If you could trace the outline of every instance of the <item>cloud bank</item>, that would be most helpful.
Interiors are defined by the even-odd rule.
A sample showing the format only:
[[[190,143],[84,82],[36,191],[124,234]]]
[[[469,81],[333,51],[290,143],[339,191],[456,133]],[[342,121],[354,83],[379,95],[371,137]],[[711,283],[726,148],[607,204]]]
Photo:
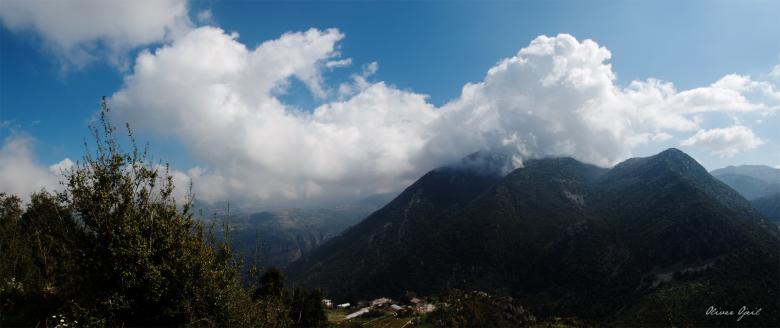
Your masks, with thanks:
[[[488,71],[482,81],[465,85],[459,97],[439,108],[429,103],[425,95],[399,89],[383,81],[368,81],[378,67],[375,62],[336,87],[324,85],[322,76],[328,71],[350,65],[352,60],[342,58],[338,48],[345,35],[335,29],[288,33],[251,49],[237,41],[237,35],[210,26],[192,30],[159,49],[140,53],[122,88],[110,98],[116,117],[139,128],[179,140],[194,158],[209,165],[181,172],[192,180],[197,197],[208,200],[237,199],[275,203],[287,201],[316,202],[359,197],[403,188],[426,171],[481,149],[502,149],[511,151],[518,160],[561,154],[606,167],[628,157],[638,145],[669,143],[706,149],[716,156],[732,156],[738,152],[762,146],[763,141],[744,125],[722,128],[710,117],[773,117],[780,107],[780,93],[772,83],[733,73],[705,87],[678,91],[671,82],[656,80],[634,81],[624,87],[616,86],[610,51],[591,40],[580,41],[568,34],[538,37],[512,57],[500,61]],[[323,104],[309,111],[297,110],[281,101],[292,78],[303,82]]]
[[[16,132],[12,132],[10,136],[5,139],[0,150],[0,192],[17,195],[24,201],[28,201],[31,194],[42,190],[57,192],[63,190],[65,177],[77,164],[68,157],[47,167],[39,163],[35,156],[34,148],[35,140],[31,137]],[[169,168],[159,164],[155,164],[151,167],[161,173],[166,172],[172,177],[175,188],[173,198],[181,204],[189,199],[189,187],[191,180],[192,172],[188,173]],[[166,181],[161,176],[156,186],[162,185]]]
[[[32,31],[67,65],[82,66],[97,58],[105,58],[122,67],[129,50],[160,44],[157,49],[141,51],[125,75],[122,87],[111,96],[112,113],[121,123],[130,122],[134,128],[177,140],[201,166],[171,170],[181,192],[192,181],[197,198],[213,201],[228,200],[272,204],[308,204],[339,201],[400,190],[432,168],[451,163],[472,152],[493,148],[510,152],[519,166],[525,159],[548,156],[568,156],[606,167],[629,157],[637,147],[659,148],[673,146],[705,151],[716,157],[730,157],[745,151],[773,145],[773,141],[756,134],[747,122],[778,124],[780,64],[758,80],[746,75],[729,74],[707,86],[678,91],[672,82],[650,79],[618,85],[610,61],[613,53],[593,40],[579,40],[568,34],[537,37],[511,57],[501,60],[487,71],[482,80],[466,84],[457,98],[439,107],[429,103],[426,95],[371,79],[380,66],[375,62],[364,64],[346,80],[329,85],[323,77],[331,71],[352,69],[353,61],[339,52],[345,35],[336,29],[290,32],[251,48],[238,41],[238,35],[210,26],[195,28],[188,16],[187,0],[62,0],[7,0],[0,2],[0,21],[12,31]],[[67,159],[50,167],[37,164],[31,151],[32,139],[12,134],[0,149],[0,189],[25,195],[42,187],[56,188],[59,170],[73,164]],[[301,82],[321,105],[302,110],[286,104],[283,99],[293,81]],[[194,16],[200,24],[212,24],[214,19],[208,9]]]
[[[7,28],[14,31],[32,31],[39,35],[46,46],[63,60],[63,64],[81,67],[98,57],[104,56],[117,65],[121,65],[127,51],[138,47],[160,42],[187,31],[192,27],[188,16],[186,0],[135,0],[131,1],[115,0],[3,0],[0,4],[0,19]]]
[[[726,128],[719,128],[707,130],[699,130],[696,134],[689,138],[682,141],[680,145],[687,146],[698,146],[703,147],[709,150],[715,155],[722,157],[731,157],[743,150],[753,149],[765,143],[754,134],[752,130],[744,126],[737,125]]]
[[[34,155],[33,147],[34,139],[23,135],[13,134],[4,140],[0,153],[0,192],[14,194],[22,198],[23,200],[27,200],[32,193],[45,189],[49,191],[59,190],[60,186],[59,182],[61,179],[63,170],[67,169],[73,165],[73,162],[67,158],[47,168],[39,164]]]
[[[126,78],[124,87],[112,96],[111,103],[118,118],[137,127],[176,137],[198,158],[213,165],[208,168],[191,168],[187,173],[192,177],[198,198],[212,199],[229,198],[238,195],[254,199],[339,198],[399,189],[420,172],[416,162],[427,139],[425,129],[438,116],[433,106],[427,103],[424,96],[395,89],[382,83],[374,83],[346,101],[329,103],[309,113],[293,110],[279,100],[291,78],[300,79],[316,96],[324,98],[333,91],[322,85],[322,72],[331,63],[340,61],[336,44],[345,36],[335,29],[321,31],[313,29],[303,32],[285,34],[278,39],[265,42],[250,50],[236,40],[237,36],[212,27],[202,27],[191,32],[166,47],[139,55],[132,74]]]

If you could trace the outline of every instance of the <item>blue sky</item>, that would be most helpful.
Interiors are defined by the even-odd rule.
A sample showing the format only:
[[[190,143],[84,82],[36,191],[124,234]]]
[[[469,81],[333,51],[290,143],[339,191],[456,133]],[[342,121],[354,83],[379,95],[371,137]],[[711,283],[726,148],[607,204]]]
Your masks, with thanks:
[[[629,136],[657,141],[620,144],[616,153],[580,153],[575,142],[542,141],[523,156],[568,155],[605,165],[627,156],[648,155],[670,146],[681,147],[711,169],[733,164],[758,163],[780,166],[780,132],[776,130],[779,92],[775,89],[755,95],[757,89],[778,86],[778,77],[771,74],[780,61],[780,3],[773,1],[633,1],[443,2],[328,1],[320,2],[208,1],[184,2],[186,11],[160,17],[160,33],[144,31],[133,34],[120,29],[134,29],[135,18],[118,27],[102,21],[79,16],[79,12],[54,12],[43,3],[29,5],[7,0],[0,7],[3,26],[0,30],[0,123],[0,137],[6,141],[26,137],[31,163],[45,168],[66,158],[78,159],[89,136],[86,127],[98,108],[100,95],[111,96],[123,89],[131,94],[118,117],[138,126],[140,139],[150,141],[157,156],[192,178],[191,167],[208,173],[201,178],[217,198],[246,194],[245,188],[213,187],[213,181],[241,180],[240,173],[253,167],[269,171],[257,181],[280,175],[274,165],[286,165],[254,159],[252,154],[266,150],[265,157],[276,157],[272,150],[290,146],[266,147],[267,141],[242,145],[237,153],[226,153],[231,161],[217,160],[198,148],[215,141],[236,141],[215,137],[193,142],[187,132],[166,132],[143,120],[158,120],[154,111],[137,111],[133,106],[143,103],[131,97],[159,97],[143,93],[144,88],[123,86],[123,79],[138,76],[134,66],[140,53],[172,47],[194,30],[211,25],[225,33],[238,32],[235,42],[251,50],[265,41],[281,39],[282,35],[314,29],[324,32],[311,38],[327,38],[327,29],[336,28],[332,47],[311,60],[320,66],[314,74],[309,67],[297,74],[319,76],[307,82],[295,75],[283,76],[269,95],[284,104],[285,111],[311,113],[319,106],[337,103],[361,96],[385,97],[387,93],[366,93],[355,83],[352,93],[338,93],[338,86],[349,83],[375,62],[379,68],[372,74],[364,74],[368,84],[382,82],[392,94],[427,95],[423,104],[409,100],[439,116],[445,111],[468,111],[462,88],[468,83],[487,83],[486,73],[504,58],[511,58],[541,35],[570,34],[579,44],[590,38],[612,55],[602,62],[610,65],[614,76],[610,88],[626,88],[633,82],[652,78],[674,84],[675,93],[706,87],[732,73],[749,79],[756,86],[745,95],[753,109],[699,109],[684,118],[697,126],[665,130],[675,123],[661,122]],[[406,169],[393,174],[360,171],[360,179],[325,178],[307,168],[290,171],[291,178],[268,183],[276,186],[248,198],[266,203],[273,199],[304,200],[322,198],[322,194],[361,195],[396,189],[428,169],[488,141],[470,141],[473,147],[432,154],[414,142],[380,150],[365,150],[366,154],[382,153]],[[300,158],[316,163],[350,171],[352,167],[332,158]],[[327,70],[322,63],[349,58],[349,66]],[[257,126],[232,126],[250,136],[267,135],[264,131],[249,131]],[[669,100],[662,105],[677,111],[691,102]],[[359,142],[361,148],[391,142],[378,137],[374,142]],[[425,142],[454,133],[446,129],[430,138],[419,136]],[[170,0],[171,6],[153,9],[173,11],[184,1]],[[86,26],[69,34],[56,32],[80,24]],[[100,7],[108,18],[124,13]],[[517,124],[517,131],[506,135],[521,136],[528,130]],[[326,90],[323,96],[309,90],[315,84]],[[360,189],[361,182],[386,181]],[[72,1],[77,6],[91,6],[90,1]],[[350,131],[349,121],[334,125]],[[252,106],[266,108],[269,104],[248,102]],[[501,134],[516,126],[500,126]],[[539,130],[532,136],[547,135],[547,130]],[[504,96],[485,89],[484,95]],[[138,6],[151,6],[151,2],[138,1]],[[120,32],[89,33],[103,29]],[[166,95],[181,91],[174,86]],[[8,151],[6,157],[23,155]],[[306,125],[297,133],[308,134]],[[264,67],[255,67],[261,77]],[[397,115],[415,121],[424,119]],[[426,124],[420,131],[432,131]],[[164,124],[184,124],[181,120]],[[549,132],[552,139],[561,134]],[[376,138],[363,135],[361,140]]]

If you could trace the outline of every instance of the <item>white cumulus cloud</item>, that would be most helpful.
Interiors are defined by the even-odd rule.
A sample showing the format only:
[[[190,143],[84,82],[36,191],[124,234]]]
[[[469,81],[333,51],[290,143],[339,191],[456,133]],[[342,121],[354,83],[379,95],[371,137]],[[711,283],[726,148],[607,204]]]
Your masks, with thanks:
[[[136,127],[178,139],[203,166],[180,171],[191,179],[197,197],[208,200],[237,199],[272,202],[320,202],[400,190],[426,171],[481,149],[502,148],[511,150],[521,159],[555,155],[571,156],[587,162],[608,166],[629,157],[638,145],[680,141],[680,136],[700,132],[684,142],[686,146],[708,148],[721,157],[734,151],[758,147],[763,142],[746,127],[704,131],[700,125],[714,115],[763,115],[772,120],[780,102],[776,85],[734,73],[704,87],[678,91],[671,82],[656,80],[634,81],[624,87],[615,84],[615,73],[609,63],[612,53],[592,40],[579,40],[568,34],[538,37],[512,57],[504,59],[489,70],[482,81],[465,84],[459,97],[439,108],[429,103],[425,95],[368,80],[379,66],[373,62],[334,89],[324,84],[323,73],[352,63],[340,57],[339,44],[345,36],[335,29],[288,33],[251,49],[236,40],[238,36],[213,27],[201,27],[186,33],[158,50],[141,52],[122,88],[110,98],[116,117]],[[281,99],[292,79],[300,80],[324,103],[309,111],[288,107]]]
[[[0,19],[5,27],[15,31],[29,30],[38,34],[47,47],[61,57],[67,65],[83,66],[98,56],[106,56],[117,65],[121,63],[126,52],[134,48],[162,41],[190,29],[191,23],[188,17],[187,0],[135,0],[131,1],[117,0],[3,0],[0,4]]]
[[[678,91],[673,83],[651,78],[618,86],[610,61],[612,52],[591,40],[578,40],[571,35],[541,36],[488,70],[482,80],[464,85],[458,98],[438,107],[429,103],[426,95],[399,89],[384,81],[371,81],[380,64],[371,62],[350,75],[348,80],[326,85],[323,74],[353,66],[353,59],[341,55],[339,45],[346,36],[336,29],[290,32],[251,48],[238,41],[238,35],[210,26],[195,28],[189,18],[187,0],[5,0],[0,2],[0,22],[11,31],[31,31],[67,65],[82,66],[97,58],[105,58],[122,67],[130,50],[162,43],[156,50],[142,50],[125,76],[123,86],[111,97],[112,113],[123,123],[128,120],[134,127],[178,140],[202,166],[170,170],[180,188],[192,182],[198,197],[208,200],[241,200],[273,202],[322,202],[400,190],[426,171],[478,150],[499,148],[514,152],[518,160],[561,154],[606,167],[626,158],[639,146],[679,144],[709,150],[714,156],[728,157],[772,142],[757,136],[745,122],[779,125],[780,91],[775,84],[780,75],[780,64],[764,76],[775,82],[757,80],[747,75],[729,74],[708,85]],[[53,188],[60,173],[73,165],[69,158],[48,167],[35,163],[28,138],[13,134],[0,149],[0,188],[24,195],[41,187]],[[282,101],[293,78],[303,83],[321,104],[317,108],[297,109]],[[213,12],[205,10],[193,15],[199,24],[214,24]],[[725,117],[730,119],[732,126],[718,127]]]
[[[59,183],[61,176],[59,171],[54,171],[59,168],[64,168],[72,164],[68,158],[48,168],[40,165],[36,159],[32,148],[34,141],[32,138],[26,136],[14,134],[5,139],[0,152],[0,192],[14,194],[26,200],[34,192],[40,191],[43,188],[49,191],[53,191],[59,189]]]
[[[238,196],[256,199],[299,199],[305,197],[334,198],[394,190],[403,186],[419,172],[413,157],[425,144],[425,126],[437,115],[424,96],[397,90],[382,83],[373,84],[358,95],[343,102],[328,103],[309,113],[302,113],[286,107],[278,98],[292,77],[303,81],[313,93],[323,96],[327,93],[322,85],[321,69],[338,57],[337,42],[344,37],[338,30],[313,30],[297,33],[289,33],[251,49],[236,41],[237,36],[212,27],[201,27],[157,51],[142,53],[137,60],[133,74],[127,77],[123,89],[113,95],[111,102],[120,120],[128,120],[137,127],[175,136],[197,157],[211,164],[210,168],[189,170],[198,197],[212,199]]]
[[[52,165],[48,168],[50,172],[56,175],[61,175],[66,173],[76,165],[73,161],[68,158],[66,158],[61,161]]]
[[[213,25],[214,21],[213,12],[209,9],[204,9],[206,10],[202,10],[197,13],[196,18],[199,23],[205,24],[209,24]]]
[[[722,157],[731,157],[740,152],[758,147],[764,143],[760,138],[756,136],[750,128],[740,125],[735,125],[727,128],[718,128],[706,130],[700,130],[693,136],[680,142],[682,146],[698,146],[709,150],[712,154]]]
[[[776,79],[780,79],[780,64],[776,65],[775,65],[772,70],[769,74],[769,76]]]

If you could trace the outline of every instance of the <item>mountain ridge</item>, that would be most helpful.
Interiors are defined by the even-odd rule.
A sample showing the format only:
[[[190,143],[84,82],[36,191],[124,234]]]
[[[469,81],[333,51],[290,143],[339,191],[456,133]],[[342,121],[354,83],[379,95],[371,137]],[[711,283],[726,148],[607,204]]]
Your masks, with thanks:
[[[663,293],[671,293],[698,305],[679,309],[678,317],[709,323],[716,322],[701,316],[705,290],[680,296],[676,289],[728,281],[743,274],[732,262],[741,255],[757,266],[757,272],[768,271],[762,276],[777,274],[777,253],[770,251],[780,245],[777,227],[771,224],[735,191],[713,177],[691,157],[677,149],[669,149],[654,156],[628,160],[610,169],[599,168],[568,158],[551,158],[526,161],[523,166],[502,177],[481,180],[471,171],[433,170],[412,185],[396,199],[361,223],[291,265],[290,276],[303,285],[322,288],[333,297],[368,297],[397,294],[406,289],[424,293],[434,293],[451,288],[477,289],[509,294],[518,297],[540,314],[568,314],[618,322],[627,318],[613,313],[616,306],[625,306],[621,313],[646,316],[647,321],[663,320],[665,313],[647,312],[647,308],[675,298]],[[771,282],[770,298],[760,298],[772,319],[777,317],[777,304],[769,300],[779,293],[777,283]],[[733,289],[714,286],[716,300],[724,300]],[[459,194],[469,190],[467,198],[436,197],[435,193]],[[745,278],[751,290],[766,282]],[[458,180],[459,176],[471,177],[476,180]],[[478,188],[472,186],[473,181],[482,181]],[[745,253],[744,249],[761,255]]]
[[[740,166],[730,166],[712,171],[711,174],[737,191],[747,199],[752,200],[778,193],[780,193],[780,169],[764,165],[742,165]]]

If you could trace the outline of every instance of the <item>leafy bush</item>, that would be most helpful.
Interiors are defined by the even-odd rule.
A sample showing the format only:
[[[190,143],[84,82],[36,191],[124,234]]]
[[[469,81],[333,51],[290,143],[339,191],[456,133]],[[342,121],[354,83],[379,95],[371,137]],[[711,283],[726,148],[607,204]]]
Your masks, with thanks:
[[[32,195],[30,203],[23,212],[19,197],[0,193],[0,323],[12,325],[49,325],[69,322],[83,326],[259,326],[282,327],[290,325],[289,307],[297,304],[282,297],[283,292],[276,287],[271,288],[272,293],[251,293],[240,284],[241,263],[233,253],[228,241],[216,242],[212,231],[193,218],[191,194],[179,204],[175,198],[173,180],[165,166],[157,165],[148,159],[146,149],[139,151],[128,125],[130,152],[124,152],[115,136],[116,129],[107,118],[109,110],[104,98],[97,127],[90,128],[96,141],[94,152],[88,152],[79,163],[65,173],[64,191],[56,194],[42,192]],[[308,292],[297,322],[318,322],[321,318],[311,306],[318,294]]]
[[[438,327],[518,327],[527,326],[535,322],[536,318],[528,311],[510,297],[496,297],[480,291],[465,292],[457,290],[452,290],[442,298],[443,304],[425,318],[427,322]]]

